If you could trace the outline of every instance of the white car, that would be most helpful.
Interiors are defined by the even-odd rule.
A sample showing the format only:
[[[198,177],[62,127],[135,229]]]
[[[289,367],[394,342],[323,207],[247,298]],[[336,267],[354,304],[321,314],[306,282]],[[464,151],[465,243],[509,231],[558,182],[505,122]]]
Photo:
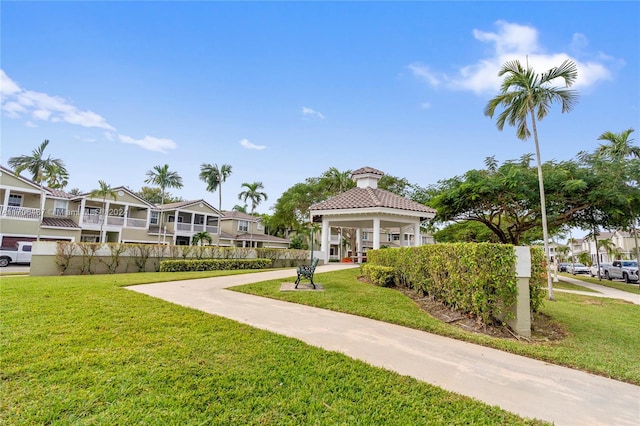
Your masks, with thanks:
[[[610,267],[612,263],[607,263],[601,262],[600,265],[600,276],[601,278],[605,278],[605,269]],[[598,266],[597,264],[593,264],[590,268],[590,273],[591,277],[597,277],[598,275]]]
[[[574,263],[569,266],[568,271],[574,275],[581,274],[589,275],[590,273],[590,268],[581,263]]]

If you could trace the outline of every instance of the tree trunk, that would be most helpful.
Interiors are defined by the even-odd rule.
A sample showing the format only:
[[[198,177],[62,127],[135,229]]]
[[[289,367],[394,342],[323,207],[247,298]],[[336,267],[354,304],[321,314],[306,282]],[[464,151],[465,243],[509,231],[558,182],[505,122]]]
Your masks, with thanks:
[[[555,300],[553,292],[553,287],[551,274],[550,255],[548,240],[548,236],[546,212],[546,201],[545,197],[541,158],[538,139],[535,117],[533,109],[530,110],[532,120],[532,124],[536,153],[539,186],[541,206],[542,224],[544,249],[546,258],[547,270],[548,296],[551,301]]]

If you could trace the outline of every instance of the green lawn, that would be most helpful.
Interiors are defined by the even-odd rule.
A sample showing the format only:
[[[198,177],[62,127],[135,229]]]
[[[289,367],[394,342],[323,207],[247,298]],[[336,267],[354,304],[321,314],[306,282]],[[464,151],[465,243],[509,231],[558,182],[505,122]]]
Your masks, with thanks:
[[[125,285],[216,275],[220,273],[186,273],[160,274],[149,273],[109,276],[39,277],[3,277],[0,283],[0,378],[0,423],[4,425],[41,424],[238,424],[356,424],[367,425],[390,424],[404,425],[417,424],[537,424],[504,411],[415,380],[291,339],[120,288]],[[336,273],[331,280],[353,285],[353,274]],[[335,291],[327,276],[322,276],[329,295]],[[411,306],[390,296],[393,305]],[[400,308],[392,307],[389,314]]]
[[[445,324],[425,313],[411,300],[396,290],[378,287],[356,281],[359,269],[350,269],[337,272],[318,274],[315,279],[324,286],[325,292],[279,292],[281,280],[269,281],[233,288],[238,291],[295,302],[380,320],[488,346],[514,353],[582,370],[640,385],[640,364],[637,357],[640,352],[640,306],[617,300],[569,294],[559,292],[555,294],[556,302],[545,301],[542,311],[570,332],[567,338],[558,342],[544,342],[530,343],[499,339],[465,331],[452,325]]]
[[[625,283],[622,281],[610,281],[605,279],[599,280],[597,277],[593,278],[589,276],[579,275],[580,276],[575,276],[569,273],[560,273],[560,275],[576,279],[590,283],[596,284],[636,294],[640,294],[640,286],[636,283]]]

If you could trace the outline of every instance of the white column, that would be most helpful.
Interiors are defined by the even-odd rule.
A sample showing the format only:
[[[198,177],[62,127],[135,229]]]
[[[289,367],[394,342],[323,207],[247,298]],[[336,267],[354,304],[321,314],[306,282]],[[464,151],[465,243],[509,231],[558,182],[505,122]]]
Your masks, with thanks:
[[[357,258],[358,263],[361,263],[362,259],[360,251],[361,251],[361,240],[362,242],[361,234],[361,229],[357,227],[356,232],[356,244],[355,251],[354,255],[358,257]]]
[[[320,249],[323,253],[324,259],[324,263],[327,264],[329,263],[330,234],[330,222],[323,216],[322,222],[321,237],[321,245]]]
[[[82,198],[80,204],[79,221],[79,225],[82,225],[84,217],[86,204],[86,199],[84,198]]]
[[[379,249],[380,247],[380,219],[378,218],[374,218],[373,223],[373,249]]]
[[[7,189],[5,190],[5,194],[3,202],[3,207],[4,205],[2,212],[0,212],[1,215],[6,216],[7,211],[8,209],[8,205],[10,193],[10,191],[11,190]]]
[[[190,230],[192,234],[194,232],[195,216],[196,215],[195,213],[191,213],[192,218],[191,221],[191,226]]]
[[[108,219],[108,214],[110,207],[110,202],[108,201],[103,205],[104,209],[104,212],[100,212],[104,215],[103,216],[102,220],[104,221],[103,224],[104,225],[100,237],[100,241],[103,242],[107,242],[106,233],[107,233]]]
[[[419,221],[414,224],[414,244],[416,247],[421,245],[420,228],[420,223]]]
[[[123,218],[124,224],[123,222],[123,227],[125,227],[129,224],[127,224],[128,218],[129,205],[125,205],[124,208],[124,214]]]

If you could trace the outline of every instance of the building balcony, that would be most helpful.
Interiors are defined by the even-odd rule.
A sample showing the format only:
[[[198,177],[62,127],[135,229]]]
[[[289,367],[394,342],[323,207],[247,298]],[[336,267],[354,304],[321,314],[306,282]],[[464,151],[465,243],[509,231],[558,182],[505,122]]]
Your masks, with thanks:
[[[39,208],[35,208],[12,206],[8,206],[0,205],[0,216],[6,217],[14,219],[31,220],[39,220],[41,211]]]

